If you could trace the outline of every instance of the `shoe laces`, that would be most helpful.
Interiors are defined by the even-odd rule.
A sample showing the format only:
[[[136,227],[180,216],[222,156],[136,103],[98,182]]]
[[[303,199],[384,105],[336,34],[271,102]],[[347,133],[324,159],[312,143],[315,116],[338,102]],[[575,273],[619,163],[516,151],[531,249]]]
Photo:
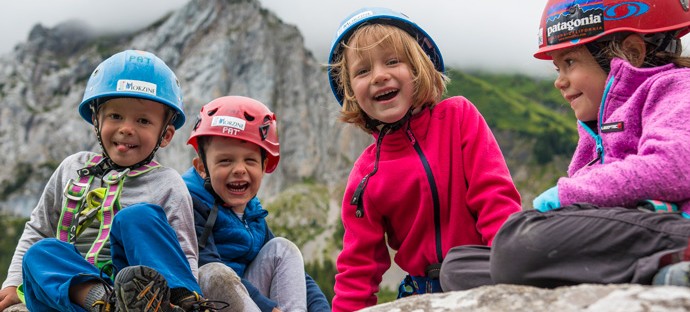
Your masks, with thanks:
[[[116,297],[111,284],[103,278],[105,272],[108,277],[108,275],[106,272],[111,272],[114,268],[113,264],[109,262],[102,266],[97,277],[97,281],[103,285],[105,292],[104,296],[100,299],[95,301],[92,305],[92,308],[98,307],[100,312],[113,312],[117,311],[116,306]]]
[[[214,300],[209,300],[204,298],[195,292],[190,292],[189,295],[182,298],[174,304],[182,309],[187,312],[209,312],[220,311],[228,307],[230,305],[224,301]]]

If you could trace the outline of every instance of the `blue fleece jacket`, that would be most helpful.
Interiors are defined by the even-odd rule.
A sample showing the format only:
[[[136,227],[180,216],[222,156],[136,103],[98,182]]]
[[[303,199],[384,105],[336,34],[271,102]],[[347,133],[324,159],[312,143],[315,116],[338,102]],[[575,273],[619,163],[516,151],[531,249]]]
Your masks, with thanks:
[[[214,202],[214,196],[204,188],[204,181],[194,168],[190,168],[182,176],[192,196],[197,237],[199,238],[199,266],[213,262],[221,262],[232,268],[241,278],[251,297],[262,311],[270,311],[279,305],[262,294],[247,280],[243,278],[245,269],[254,259],[264,244],[274,237],[264,219],[269,213],[262,208],[259,200],[255,197],[248,203],[242,220],[229,209],[219,206],[217,218],[210,234],[205,242],[201,241],[206,223]],[[309,311],[330,311],[330,306],[324,294],[312,278],[307,273],[306,277],[307,301]]]

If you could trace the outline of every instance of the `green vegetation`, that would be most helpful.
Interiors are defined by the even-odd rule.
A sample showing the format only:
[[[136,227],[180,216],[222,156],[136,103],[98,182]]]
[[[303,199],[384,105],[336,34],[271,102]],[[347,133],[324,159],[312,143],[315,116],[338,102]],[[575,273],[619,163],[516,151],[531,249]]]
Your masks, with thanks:
[[[532,150],[538,165],[542,165],[551,161],[555,155],[572,155],[577,138],[577,134],[574,117],[569,107],[562,105],[563,101],[561,95],[553,86],[551,81],[535,79],[522,75],[470,74],[450,69],[449,74],[451,82],[448,88],[447,96],[462,95],[475,104],[494,132],[506,132],[526,138],[537,139]]]
[[[327,217],[329,198],[327,186],[308,183],[304,183],[295,185],[285,190],[278,195],[276,199],[264,204],[264,208],[269,211],[268,223],[271,229],[276,236],[281,236],[290,240],[298,246],[302,246],[307,242],[313,239],[324,232],[327,221]]]
[[[16,247],[18,241],[23,231],[24,225],[29,218],[21,218],[4,215],[0,215],[0,231],[2,231],[0,238],[0,281],[4,281],[7,276],[7,271]]]

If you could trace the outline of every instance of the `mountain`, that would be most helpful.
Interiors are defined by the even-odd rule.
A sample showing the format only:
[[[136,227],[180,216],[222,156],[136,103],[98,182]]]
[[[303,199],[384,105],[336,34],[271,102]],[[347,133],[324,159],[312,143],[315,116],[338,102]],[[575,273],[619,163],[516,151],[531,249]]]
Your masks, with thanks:
[[[296,27],[284,23],[273,13],[263,8],[257,0],[193,1],[137,32],[103,36],[94,35],[78,22],[67,22],[50,29],[36,24],[26,42],[17,45],[10,53],[0,56],[0,151],[0,209],[2,213],[27,218],[51,174],[63,158],[79,150],[99,150],[92,127],[79,117],[77,109],[90,73],[105,58],[124,49],[148,50],[162,58],[176,73],[183,89],[186,115],[193,121],[201,106],[214,98],[225,95],[243,95],[261,100],[277,114],[281,147],[281,162],[275,172],[265,177],[259,196],[271,213],[269,217],[273,231],[294,241],[302,248],[309,271],[327,292],[332,292],[333,264],[340,247],[343,230],[339,219],[340,202],[351,165],[362,150],[372,139],[360,130],[337,121],[339,106],[331,93],[324,64],[320,64],[304,46],[304,39]],[[551,82],[525,76],[462,72],[450,69],[451,82],[448,96],[462,94],[474,102],[492,127],[527,208],[535,195],[553,184],[558,176],[565,174],[567,159],[575,144],[575,123],[569,108],[560,104],[561,98]],[[157,153],[160,162],[181,172],[191,165],[194,150],[185,144],[194,122],[189,122],[176,132],[172,144]],[[396,285],[400,272],[393,272],[387,285]],[[11,250],[2,250],[3,258],[11,257]],[[16,231],[7,236],[16,241]]]

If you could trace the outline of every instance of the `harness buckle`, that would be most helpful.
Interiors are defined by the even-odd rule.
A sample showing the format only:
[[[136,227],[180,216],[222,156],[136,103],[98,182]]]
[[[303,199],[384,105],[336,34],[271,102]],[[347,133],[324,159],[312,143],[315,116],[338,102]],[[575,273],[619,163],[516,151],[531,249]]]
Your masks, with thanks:
[[[112,174],[105,175],[102,179],[104,183],[109,184],[109,185],[117,183],[130,172],[130,168],[127,168],[122,171],[114,175]]]
[[[84,191],[88,188],[89,184],[87,183],[81,183],[73,179],[69,179],[65,187],[63,192],[64,196],[71,200],[77,201],[81,201],[84,197],[86,192]],[[76,186],[81,188],[81,191],[76,195],[75,196],[72,192],[72,186]]]

